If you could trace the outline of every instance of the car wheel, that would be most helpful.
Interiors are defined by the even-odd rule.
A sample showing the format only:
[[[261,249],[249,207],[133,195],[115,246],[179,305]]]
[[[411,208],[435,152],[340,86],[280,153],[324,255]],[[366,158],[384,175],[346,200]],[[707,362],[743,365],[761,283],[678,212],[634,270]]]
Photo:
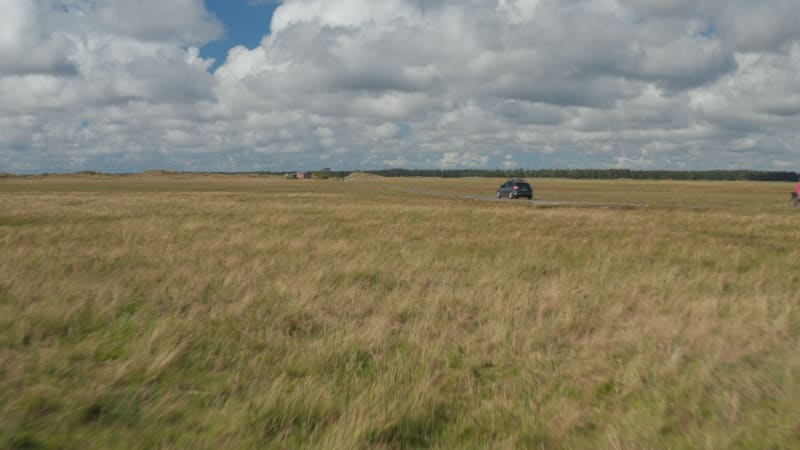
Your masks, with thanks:
[[[499,200],[501,198],[501,194],[500,191],[498,191],[496,192],[496,196]]]
[[[514,199],[514,195],[513,192],[509,192],[508,197],[510,199]]]

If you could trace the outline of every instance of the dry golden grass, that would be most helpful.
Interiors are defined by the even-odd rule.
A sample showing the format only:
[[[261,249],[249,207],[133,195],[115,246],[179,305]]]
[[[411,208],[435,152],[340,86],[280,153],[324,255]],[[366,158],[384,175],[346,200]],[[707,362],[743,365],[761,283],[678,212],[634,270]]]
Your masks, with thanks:
[[[526,202],[484,202],[421,195],[402,190],[411,187],[491,196],[500,180],[364,179],[347,181],[290,181],[275,177],[152,175],[121,178],[85,177],[9,178],[0,182],[0,445],[15,448],[782,448],[800,447],[800,289],[798,213],[785,205],[791,186],[780,184],[533,180],[539,198],[649,204],[649,208],[619,209],[571,207],[529,208]]]

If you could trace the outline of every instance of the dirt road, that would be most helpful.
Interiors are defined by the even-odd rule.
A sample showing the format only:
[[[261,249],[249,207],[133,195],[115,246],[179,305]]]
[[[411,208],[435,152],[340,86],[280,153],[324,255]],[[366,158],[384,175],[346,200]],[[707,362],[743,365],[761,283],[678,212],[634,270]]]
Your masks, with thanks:
[[[564,201],[535,199],[531,200],[523,199],[511,200],[494,196],[485,196],[468,194],[464,194],[420,188],[412,188],[397,186],[393,186],[393,188],[402,191],[433,196],[455,198],[491,202],[523,202],[528,204],[535,208],[540,207],[570,206],[592,208],[617,209],[630,209],[649,208],[653,205],[643,204],[602,203],[594,202]]]

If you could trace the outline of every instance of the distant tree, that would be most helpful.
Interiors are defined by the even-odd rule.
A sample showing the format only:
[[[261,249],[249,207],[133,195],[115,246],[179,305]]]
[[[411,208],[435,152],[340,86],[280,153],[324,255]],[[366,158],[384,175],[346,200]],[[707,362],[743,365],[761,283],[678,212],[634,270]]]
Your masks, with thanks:
[[[523,178],[557,178],[580,179],[628,179],[651,180],[705,180],[712,181],[716,180],[743,181],[798,181],[798,173],[787,171],[777,172],[738,170],[684,171],[612,169],[526,169],[501,170],[483,169],[454,169],[450,170],[432,169],[404,169],[394,168],[381,170],[365,171],[369,173],[386,177],[408,177],[415,176],[448,178],[459,177]]]

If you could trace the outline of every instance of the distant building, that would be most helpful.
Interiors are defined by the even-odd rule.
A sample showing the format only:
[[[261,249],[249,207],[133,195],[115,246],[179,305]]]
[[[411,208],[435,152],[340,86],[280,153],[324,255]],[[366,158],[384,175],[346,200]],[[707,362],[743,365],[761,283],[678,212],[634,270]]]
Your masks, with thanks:
[[[296,173],[297,179],[312,179],[312,173],[310,172],[298,172]]]

